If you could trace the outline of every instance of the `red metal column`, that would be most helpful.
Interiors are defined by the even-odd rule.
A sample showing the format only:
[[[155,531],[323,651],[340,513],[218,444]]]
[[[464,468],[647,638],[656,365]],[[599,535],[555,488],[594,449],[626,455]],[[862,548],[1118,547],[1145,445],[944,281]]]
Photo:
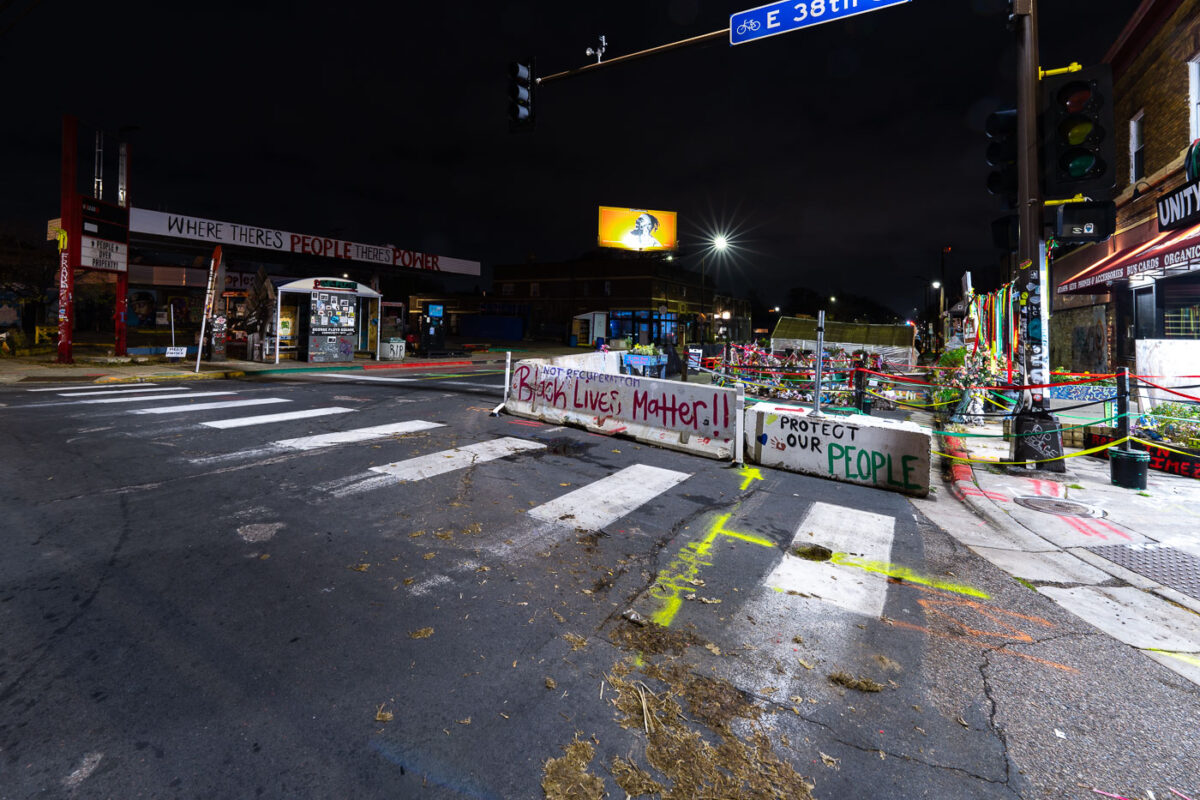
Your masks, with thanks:
[[[114,318],[115,330],[115,344],[114,351],[116,356],[125,356],[127,352],[126,317],[128,292],[128,272],[117,272],[116,297]]]
[[[62,225],[67,234],[67,245],[60,253],[58,288],[59,292],[58,332],[58,363],[72,364],[72,337],[74,302],[74,269],[80,260],[81,207],[77,193],[78,141],[77,119],[64,114],[63,125],[61,195],[61,211]]]

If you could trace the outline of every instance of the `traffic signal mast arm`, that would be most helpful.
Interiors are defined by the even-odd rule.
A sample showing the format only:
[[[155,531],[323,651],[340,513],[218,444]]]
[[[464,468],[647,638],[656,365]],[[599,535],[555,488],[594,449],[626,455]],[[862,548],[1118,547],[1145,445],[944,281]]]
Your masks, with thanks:
[[[579,68],[566,70],[536,79],[538,85],[551,81],[577,76],[606,67],[648,56],[655,55],[688,46],[703,44],[718,40],[727,40],[731,30],[727,27],[717,31],[661,45],[633,53],[611,58],[602,62],[592,63]]]
[[[1039,67],[1039,80],[1043,79],[1046,77],[1055,76],[1080,71],[1083,69],[1082,65],[1076,62],[1071,62],[1067,67],[1045,70]]]

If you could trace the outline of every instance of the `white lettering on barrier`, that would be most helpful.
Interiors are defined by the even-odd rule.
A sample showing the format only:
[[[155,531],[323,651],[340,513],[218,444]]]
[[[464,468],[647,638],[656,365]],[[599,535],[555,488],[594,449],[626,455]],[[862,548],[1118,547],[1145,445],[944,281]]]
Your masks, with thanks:
[[[929,434],[912,424],[870,417],[811,416],[801,407],[776,407],[769,409],[753,408],[746,411],[749,460],[759,464],[902,493],[924,496],[929,492],[930,448]]]

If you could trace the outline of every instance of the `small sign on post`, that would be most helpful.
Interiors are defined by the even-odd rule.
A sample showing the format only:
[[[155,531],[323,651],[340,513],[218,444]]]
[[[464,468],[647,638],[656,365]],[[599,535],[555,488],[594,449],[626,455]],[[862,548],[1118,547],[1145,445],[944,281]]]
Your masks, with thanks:
[[[184,358],[187,354],[187,347],[166,347],[166,358],[173,359]]]

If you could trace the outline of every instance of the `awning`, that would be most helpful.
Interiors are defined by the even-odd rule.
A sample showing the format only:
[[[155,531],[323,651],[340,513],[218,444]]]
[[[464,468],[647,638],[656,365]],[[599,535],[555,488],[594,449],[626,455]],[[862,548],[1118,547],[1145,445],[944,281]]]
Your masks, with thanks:
[[[1180,231],[1166,231],[1144,243],[1103,257],[1078,273],[1059,283],[1056,289],[1056,294],[1095,294],[1107,292],[1113,282],[1139,277],[1162,277],[1175,272],[1185,272],[1200,266],[1200,224]]]

